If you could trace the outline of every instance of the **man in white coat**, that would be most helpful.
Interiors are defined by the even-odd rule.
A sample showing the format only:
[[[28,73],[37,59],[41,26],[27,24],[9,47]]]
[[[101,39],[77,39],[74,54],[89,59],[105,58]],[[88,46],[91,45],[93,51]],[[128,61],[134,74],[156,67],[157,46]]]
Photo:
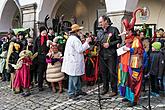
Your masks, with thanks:
[[[82,44],[80,40],[80,36],[81,32],[80,32],[83,27],[81,27],[77,24],[73,24],[71,27],[71,34],[68,39],[66,43],[65,49],[63,62],[61,71],[67,73],[65,74],[69,75],[68,93],[70,99],[74,99],[76,96],[81,95],[88,95],[84,92],[82,92],[81,88],[81,84],[80,77],[84,74],[85,66],[84,61],[84,57],[83,52],[89,48],[89,43],[91,40],[91,38],[87,38],[84,44]]]

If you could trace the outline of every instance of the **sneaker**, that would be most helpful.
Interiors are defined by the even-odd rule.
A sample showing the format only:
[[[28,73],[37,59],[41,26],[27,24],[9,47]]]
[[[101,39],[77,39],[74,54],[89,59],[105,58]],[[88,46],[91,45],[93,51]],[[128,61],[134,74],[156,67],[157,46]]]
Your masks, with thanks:
[[[30,92],[26,92],[21,96],[26,97],[31,95],[31,93]]]
[[[19,95],[24,96],[25,92],[23,92]]]

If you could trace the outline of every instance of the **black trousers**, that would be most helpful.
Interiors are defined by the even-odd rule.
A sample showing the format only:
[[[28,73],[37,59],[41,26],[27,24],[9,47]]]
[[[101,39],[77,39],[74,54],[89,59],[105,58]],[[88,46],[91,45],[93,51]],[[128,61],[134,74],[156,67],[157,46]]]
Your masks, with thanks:
[[[38,78],[38,87],[41,88],[43,87],[44,77],[47,67],[46,60],[46,56],[44,55],[38,55],[38,64],[37,68]]]
[[[36,60],[35,62],[33,62],[30,68],[30,76],[31,74],[30,78],[31,76],[30,80],[31,78],[31,83],[34,82],[36,83],[37,81],[37,72],[38,64],[36,64]]]
[[[150,74],[151,82],[151,90],[152,92],[159,93],[159,84],[158,77],[159,76],[155,75]]]
[[[99,58],[99,71],[102,76],[103,88],[103,90],[108,91],[109,89],[109,80],[111,84],[112,93],[113,92],[117,93],[117,74],[116,69],[117,59],[117,55],[111,55],[113,56],[109,56],[109,58],[106,58],[106,59],[101,56]]]
[[[164,68],[162,75],[161,76],[159,87],[160,85],[160,90],[164,91],[165,90],[164,86],[163,82],[164,84],[163,80],[165,72],[165,65]]]

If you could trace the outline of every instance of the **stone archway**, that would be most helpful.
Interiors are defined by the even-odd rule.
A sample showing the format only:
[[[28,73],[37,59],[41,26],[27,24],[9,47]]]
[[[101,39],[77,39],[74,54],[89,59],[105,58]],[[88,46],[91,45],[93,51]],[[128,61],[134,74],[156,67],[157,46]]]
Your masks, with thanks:
[[[40,0],[40,3],[38,9],[38,19],[36,20],[43,22],[46,15],[50,15],[48,16],[52,17],[52,12],[54,9],[54,7],[58,7],[58,5],[59,5],[65,0]]]
[[[135,8],[136,7],[139,0],[133,0],[135,1],[129,0],[122,0],[122,2],[118,2],[115,0],[95,0],[95,2],[94,2],[91,0],[40,0],[38,12],[38,21],[39,21],[43,22],[46,15],[48,15],[52,18],[54,18],[58,15],[64,14],[65,15],[67,20],[70,20],[71,16],[75,16],[76,15],[75,8],[76,4],[83,5],[84,9],[83,7],[84,10],[82,10],[78,8],[77,10],[80,10],[84,12],[84,14],[82,17],[81,14],[78,18],[78,22],[79,24],[84,26],[86,28],[83,30],[88,31],[93,31],[93,26],[94,22],[96,19],[96,11],[97,9],[101,9],[103,8],[107,10],[106,13],[107,11],[108,16],[110,16],[110,17],[114,23],[114,25],[118,27],[120,31],[121,27],[121,21],[124,15],[125,16],[129,17],[130,16],[130,12],[132,12]],[[88,11],[85,11],[86,10]],[[51,25],[52,27],[52,24]]]
[[[65,16],[65,20],[67,20],[71,21],[71,19],[74,15],[77,19],[77,23],[84,26],[84,32],[94,31],[93,30],[93,26],[95,21],[97,17],[96,11],[98,10],[96,9],[106,9],[105,4],[105,0],[95,0],[95,2],[88,0],[59,0],[56,5],[55,4],[53,11],[52,9],[51,17],[54,18],[57,16],[65,15],[63,16]]]
[[[4,2],[4,7],[2,9],[2,13],[0,13],[0,18],[1,16],[0,21],[0,31],[3,32],[8,32],[10,28],[14,28],[22,26],[21,25],[21,16],[18,5],[13,1],[15,0],[8,0]]]

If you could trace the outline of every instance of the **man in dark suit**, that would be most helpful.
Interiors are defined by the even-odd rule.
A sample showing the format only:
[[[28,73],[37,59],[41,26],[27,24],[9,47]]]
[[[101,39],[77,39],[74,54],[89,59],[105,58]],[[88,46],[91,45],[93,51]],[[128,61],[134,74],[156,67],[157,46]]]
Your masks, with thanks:
[[[103,84],[103,91],[101,93],[102,95],[106,94],[109,90],[109,80],[111,83],[112,93],[111,91],[110,96],[114,96],[117,95],[117,74],[116,70],[117,56],[117,51],[116,53],[117,45],[123,42],[120,36],[118,35],[119,33],[118,29],[115,27],[111,26],[112,24],[111,20],[106,16],[104,15],[99,18],[99,24],[101,27],[97,34],[97,41],[101,42],[100,43],[99,62],[99,69],[102,76]]]

